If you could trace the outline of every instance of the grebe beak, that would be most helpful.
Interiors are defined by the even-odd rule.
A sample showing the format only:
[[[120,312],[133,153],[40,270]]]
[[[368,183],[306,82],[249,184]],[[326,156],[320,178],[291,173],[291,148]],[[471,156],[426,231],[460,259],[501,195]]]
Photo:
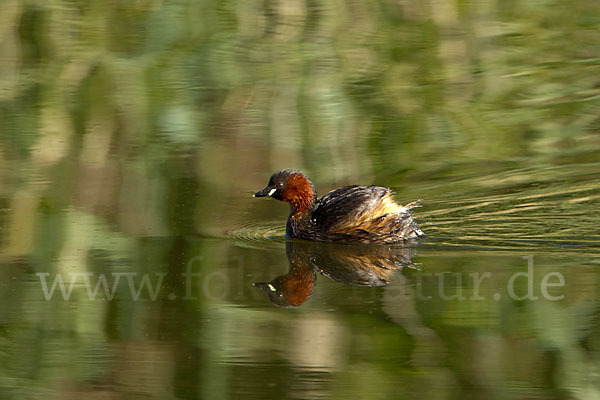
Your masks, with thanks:
[[[277,290],[271,283],[257,282],[256,282],[252,284],[253,286],[261,289],[267,293],[272,292],[276,292]]]
[[[272,196],[274,192],[275,194],[276,188],[266,187],[266,188],[254,194],[253,197],[263,197]]]

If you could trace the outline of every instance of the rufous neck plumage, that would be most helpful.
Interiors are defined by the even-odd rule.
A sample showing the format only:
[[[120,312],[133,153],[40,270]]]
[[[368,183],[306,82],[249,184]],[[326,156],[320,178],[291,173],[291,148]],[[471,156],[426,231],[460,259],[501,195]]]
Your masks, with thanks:
[[[311,181],[302,174],[297,174],[290,177],[286,183],[283,193],[282,200],[290,204],[291,215],[302,214],[309,210],[316,200],[316,191]]]

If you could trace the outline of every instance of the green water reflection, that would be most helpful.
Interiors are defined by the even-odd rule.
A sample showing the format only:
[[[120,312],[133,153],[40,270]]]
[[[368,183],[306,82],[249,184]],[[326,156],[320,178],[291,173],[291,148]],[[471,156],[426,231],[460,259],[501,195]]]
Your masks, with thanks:
[[[0,6],[0,398],[148,398],[374,398],[563,398],[594,399],[600,397],[599,257],[600,253],[600,4],[595,0],[447,1],[151,1],[130,2],[3,0]],[[414,248],[361,249],[292,243],[284,237],[287,206],[250,197],[280,168],[302,168],[322,193],[344,184],[377,184],[393,187],[401,204],[420,198],[424,206],[414,213],[428,238]],[[252,284],[287,277],[303,288],[293,302],[277,303]]]

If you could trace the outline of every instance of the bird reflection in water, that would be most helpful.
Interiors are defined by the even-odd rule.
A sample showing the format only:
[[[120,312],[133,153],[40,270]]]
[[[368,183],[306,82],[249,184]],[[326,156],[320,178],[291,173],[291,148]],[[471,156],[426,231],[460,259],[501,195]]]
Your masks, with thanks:
[[[400,246],[358,245],[346,245],[318,242],[310,242],[291,240],[286,243],[286,251],[289,263],[289,270],[287,274],[279,276],[269,282],[257,282],[252,285],[263,290],[268,296],[271,302],[277,306],[287,308],[300,306],[310,297],[316,282],[316,272],[334,280],[349,285],[374,287],[387,285],[397,271],[407,268],[417,269],[410,259],[417,253],[414,244]]]

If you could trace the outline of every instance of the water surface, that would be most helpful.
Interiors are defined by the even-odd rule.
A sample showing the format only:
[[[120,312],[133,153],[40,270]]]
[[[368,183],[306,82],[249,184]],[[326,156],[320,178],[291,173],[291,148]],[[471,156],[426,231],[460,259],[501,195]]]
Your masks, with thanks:
[[[600,195],[600,10],[598,1],[428,2],[291,1],[279,2],[92,2],[4,0],[0,5],[0,396],[12,399],[144,398],[187,399],[319,398],[360,399],[411,398],[594,399],[600,395],[599,255]],[[376,184],[394,188],[398,202],[423,201],[415,215],[428,239],[406,247],[322,245],[289,240],[284,236],[287,206],[272,199],[251,198],[275,170],[301,168],[313,180],[320,194],[345,184]]]

